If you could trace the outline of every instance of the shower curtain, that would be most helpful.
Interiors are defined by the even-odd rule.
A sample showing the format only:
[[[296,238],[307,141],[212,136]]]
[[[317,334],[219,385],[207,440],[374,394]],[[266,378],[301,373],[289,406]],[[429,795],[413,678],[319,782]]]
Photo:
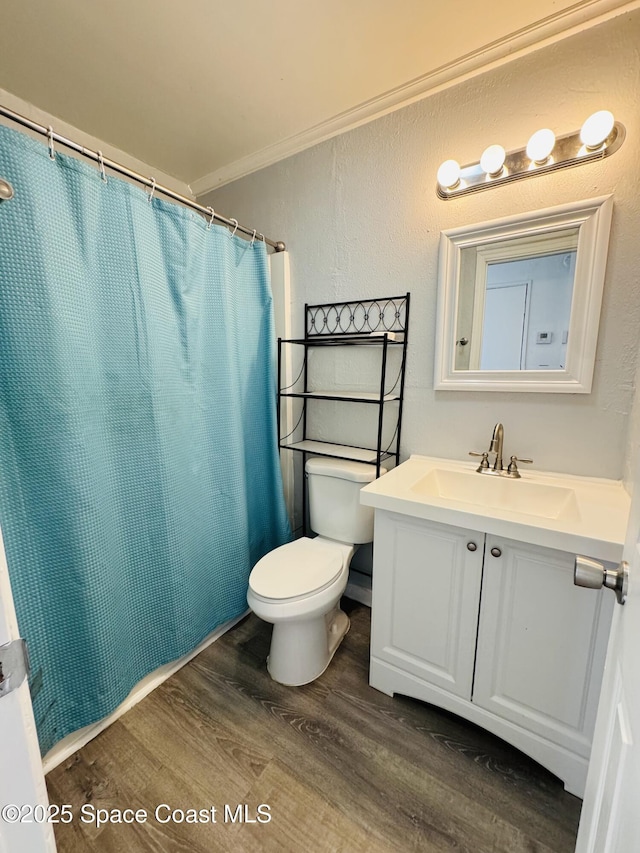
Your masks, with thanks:
[[[248,574],[258,558],[290,538],[279,468],[275,422],[272,308],[265,243],[244,241],[185,208],[150,197],[149,193],[57,151],[53,160],[46,145],[10,128],[0,127],[0,175],[14,186],[15,198],[0,203],[0,516],[20,630],[30,649],[34,709],[43,753],[65,735],[110,713],[146,673],[187,653],[219,625],[245,611]]]

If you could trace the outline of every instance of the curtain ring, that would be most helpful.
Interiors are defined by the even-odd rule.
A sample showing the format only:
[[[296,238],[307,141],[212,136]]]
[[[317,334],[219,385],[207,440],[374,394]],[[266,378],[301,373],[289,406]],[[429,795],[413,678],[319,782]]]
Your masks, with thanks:
[[[55,160],[56,156],[54,147],[53,130],[52,126],[49,126],[48,129],[47,136],[49,140],[49,156],[51,160]]]
[[[150,178],[151,182],[151,191],[148,195],[148,202],[151,202],[153,198],[155,192],[156,186],[156,179],[154,178]]]
[[[233,225],[235,226],[233,230],[229,235],[230,239],[234,237],[238,229],[239,225],[238,220],[231,218],[230,221],[235,224]]]
[[[208,231],[211,227],[213,223],[215,215],[215,212],[213,207],[210,206],[206,208],[210,213],[210,218],[209,222],[207,226]]]
[[[258,238],[262,240],[265,244],[266,246],[266,240],[263,234],[259,233],[258,236]]]
[[[255,242],[257,232],[254,228],[253,233],[253,234],[250,245],[253,247]]]
[[[103,156],[102,151],[98,150],[97,152],[101,178],[104,183],[107,183],[107,179],[105,171],[104,160]]]

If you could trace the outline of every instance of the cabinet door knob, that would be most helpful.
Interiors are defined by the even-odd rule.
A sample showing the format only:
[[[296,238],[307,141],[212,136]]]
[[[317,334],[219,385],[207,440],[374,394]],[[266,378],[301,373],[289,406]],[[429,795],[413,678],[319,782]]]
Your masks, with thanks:
[[[477,549],[477,545],[475,542],[471,541],[467,543],[467,549],[471,552],[475,552]]]
[[[491,550],[490,552],[492,556],[496,557],[496,558],[501,556],[502,552],[500,548],[494,546]]]

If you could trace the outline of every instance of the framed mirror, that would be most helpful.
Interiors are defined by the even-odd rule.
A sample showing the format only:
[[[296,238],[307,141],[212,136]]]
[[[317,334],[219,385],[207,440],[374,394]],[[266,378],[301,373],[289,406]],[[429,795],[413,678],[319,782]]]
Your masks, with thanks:
[[[436,390],[483,390],[583,393],[591,391],[612,211],[611,195],[441,232],[440,245],[437,324],[434,385]]]

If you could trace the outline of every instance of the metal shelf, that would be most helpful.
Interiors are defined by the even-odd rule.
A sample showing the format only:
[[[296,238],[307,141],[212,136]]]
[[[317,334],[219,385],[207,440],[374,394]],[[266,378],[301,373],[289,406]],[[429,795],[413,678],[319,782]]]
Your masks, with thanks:
[[[380,404],[381,400],[380,394],[376,392],[342,391],[322,391],[292,392],[280,392],[280,397],[303,398],[308,399],[312,398],[348,402],[359,402]],[[385,394],[381,402],[390,402],[400,400],[400,394]]]
[[[298,425],[288,425],[293,435],[300,424],[302,440],[287,442],[288,434],[280,440],[279,449],[303,452],[303,472],[306,454],[352,460],[374,465],[379,477],[382,462],[390,458],[396,465],[399,461],[408,333],[410,293],[402,296],[305,306],[305,338],[278,339],[278,436],[282,434],[281,428],[282,400],[288,398],[301,399],[303,403]],[[375,346],[380,354],[380,372],[377,391],[363,391],[347,389],[309,390],[308,348],[329,346]],[[308,438],[308,400],[366,403],[377,406],[377,443],[373,449],[317,440]],[[283,348],[287,345],[302,346],[304,350],[302,366],[299,376],[286,390],[282,389]],[[386,393],[388,354],[391,349],[401,347],[401,360],[399,374],[391,390]],[[385,406],[393,402],[392,416],[395,420],[395,431],[387,447],[383,449],[382,442]],[[306,536],[306,491],[303,484],[302,494],[304,531]],[[295,390],[299,381],[301,390]]]
[[[405,335],[403,333],[396,337],[391,337],[383,334],[353,335],[317,335],[311,338],[281,339],[282,343],[302,345],[306,347],[325,346],[346,346],[350,345],[365,346],[380,346],[385,344],[385,336],[387,346],[403,346],[405,341]]]
[[[364,448],[337,444],[329,442],[324,442],[308,439],[288,444],[281,444],[280,448],[318,455],[346,459],[375,465],[379,454],[377,448]],[[380,455],[382,460],[392,458],[396,455],[383,451]]]

